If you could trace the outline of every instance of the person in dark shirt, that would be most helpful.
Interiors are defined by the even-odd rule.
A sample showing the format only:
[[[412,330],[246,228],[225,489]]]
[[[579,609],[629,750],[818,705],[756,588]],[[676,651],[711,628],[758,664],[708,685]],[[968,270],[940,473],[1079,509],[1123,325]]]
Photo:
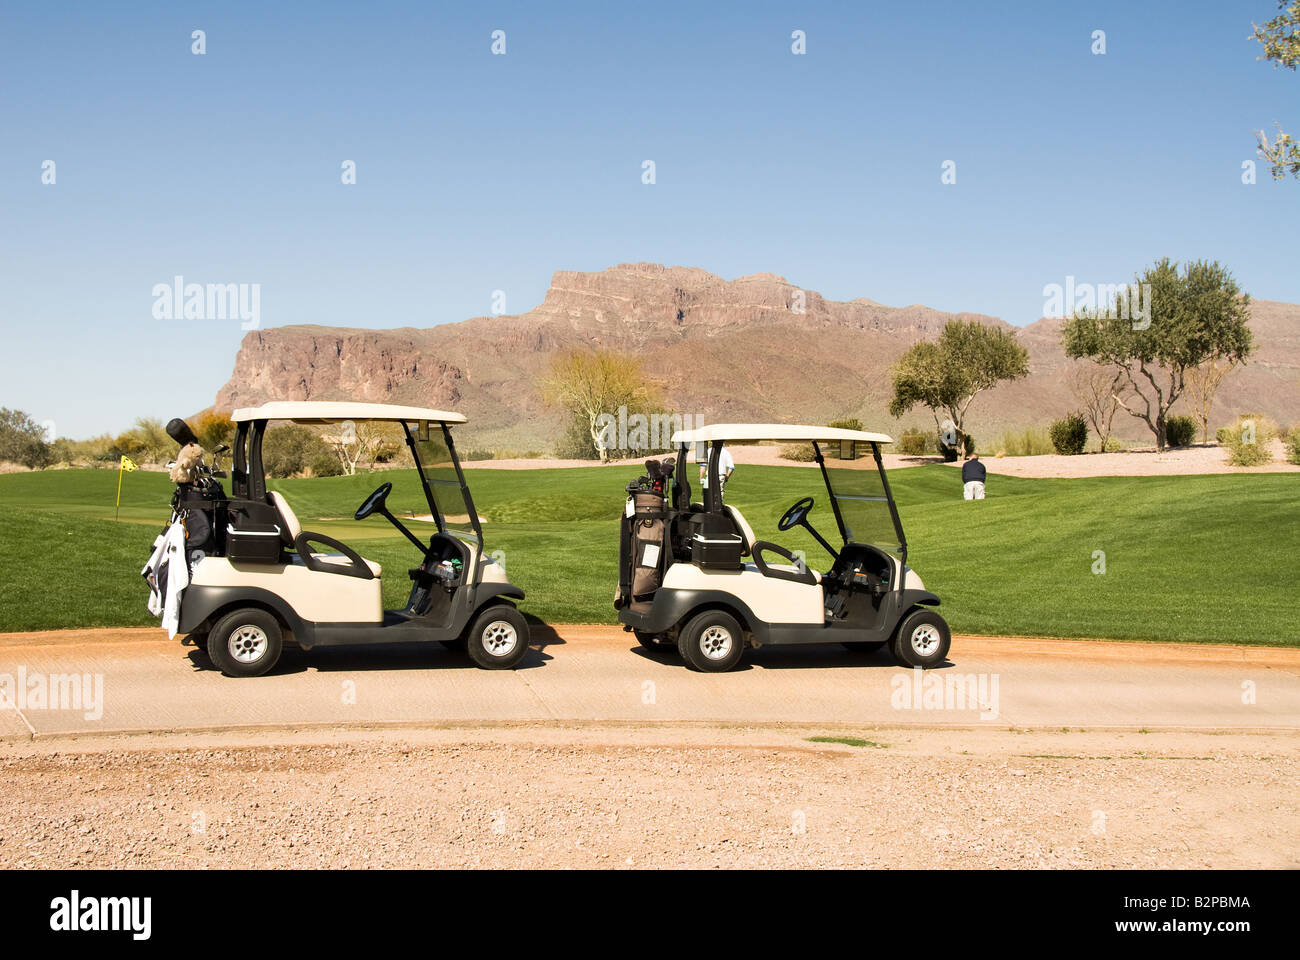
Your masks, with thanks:
[[[978,455],[973,454],[963,465],[961,472],[964,490],[964,500],[985,500],[985,491],[986,469],[979,460]]]

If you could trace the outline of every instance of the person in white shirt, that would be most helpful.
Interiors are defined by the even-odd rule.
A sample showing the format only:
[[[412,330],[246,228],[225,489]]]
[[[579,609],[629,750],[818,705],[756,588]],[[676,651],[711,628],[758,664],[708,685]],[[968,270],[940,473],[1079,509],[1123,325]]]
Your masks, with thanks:
[[[735,470],[735,463],[728,449],[724,446],[718,461],[718,469],[720,480],[721,493],[725,496],[725,490],[726,482]],[[700,462],[700,480],[702,489],[708,489],[708,477],[707,460]]]

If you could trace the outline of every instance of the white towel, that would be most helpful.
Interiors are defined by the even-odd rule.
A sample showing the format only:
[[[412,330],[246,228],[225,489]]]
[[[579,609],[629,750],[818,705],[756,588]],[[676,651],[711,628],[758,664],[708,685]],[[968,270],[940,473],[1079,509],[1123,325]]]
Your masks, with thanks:
[[[147,607],[151,613],[162,618],[162,625],[168,632],[169,638],[174,638],[178,632],[180,616],[181,595],[189,584],[190,577],[186,556],[185,534],[183,524],[177,520],[155,540],[153,553],[142,572],[152,587]],[[158,583],[163,570],[167,571],[165,595],[159,596]]]

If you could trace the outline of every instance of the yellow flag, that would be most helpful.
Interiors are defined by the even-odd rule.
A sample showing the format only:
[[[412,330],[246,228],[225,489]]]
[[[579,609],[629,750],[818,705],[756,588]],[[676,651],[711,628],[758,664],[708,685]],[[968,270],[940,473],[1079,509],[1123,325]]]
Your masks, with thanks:
[[[128,457],[123,454],[120,459],[120,470],[133,471],[137,469],[137,465]]]

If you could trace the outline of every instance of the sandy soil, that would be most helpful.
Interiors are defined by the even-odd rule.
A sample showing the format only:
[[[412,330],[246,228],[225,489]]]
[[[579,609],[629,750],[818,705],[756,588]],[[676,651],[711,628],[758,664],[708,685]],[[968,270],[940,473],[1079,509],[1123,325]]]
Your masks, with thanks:
[[[865,747],[809,742],[817,731],[591,728],[406,731],[400,736],[361,733],[256,735],[225,742],[212,735],[14,745],[0,763],[0,868],[51,867],[920,867],[1300,867],[1298,767],[1300,747],[1293,736],[862,730]]]
[[[1282,442],[1274,441],[1274,462],[1256,467],[1238,467],[1227,463],[1227,451],[1217,445],[1197,446],[1158,453],[1153,448],[1103,454],[1096,453],[1070,457],[1054,455],[1023,457],[981,457],[990,473],[1031,478],[1061,477],[1068,478],[1103,476],[1139,476],[1250,473],[1300,473],[1300,465],[1287,464]],[[731,448],[736,465],[775,465],[816,467],[811,463],[799,463],[781,458],[779,445],[756,445]],[[522,469],[594,466],[593,461],[533,459],[478,461],[463,464],[467,468]],[[890,470],[941,462],[942,458],[883,454],[884,466]],[[645,458],[610,462],[609,468],[642,473]]]

